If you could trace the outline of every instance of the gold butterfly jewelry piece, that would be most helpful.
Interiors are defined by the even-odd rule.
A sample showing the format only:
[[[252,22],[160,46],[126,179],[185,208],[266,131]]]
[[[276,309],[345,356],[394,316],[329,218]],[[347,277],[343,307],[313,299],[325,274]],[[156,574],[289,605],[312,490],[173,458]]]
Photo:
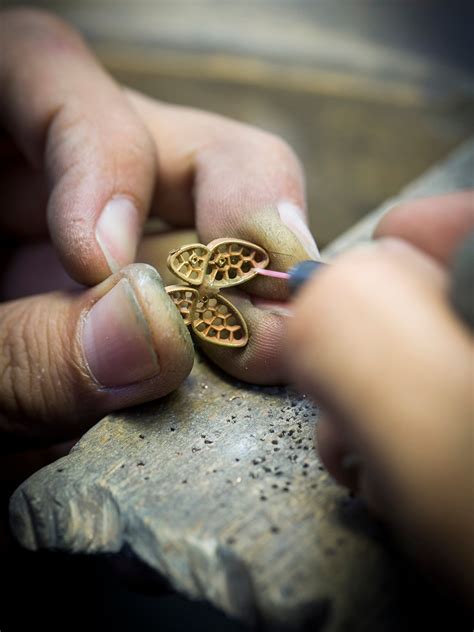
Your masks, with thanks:
[[[197,243],[184,246],[169,253],[167,263],[169,270],[187,285],[167,285],[166,290],[180,312],[186,324],[190,326],[198,338],[217,345],[236,348],[245,346],[249,339],[248,327],[242,314],[220,291],[246,282],[257,275],[257,269],[268,267],[269,255],[263,248],[247,241],[237,239],[223,238],[212,241],[207,246]]]

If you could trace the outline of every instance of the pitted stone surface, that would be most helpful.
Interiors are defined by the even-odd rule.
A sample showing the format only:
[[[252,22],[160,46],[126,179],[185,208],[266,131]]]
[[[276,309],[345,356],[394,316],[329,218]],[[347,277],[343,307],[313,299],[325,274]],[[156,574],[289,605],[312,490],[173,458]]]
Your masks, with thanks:
[[[169,580],[175,588],[193,598],[206,599],[236,617],[251,623],[262,622],[268,627],[301,626],[308,619],[325,620],[330,630],[345,624],[356,630],[357,611],[368,601],[384,602],[382,587],[391,575],[383,548],[372,535],[373,526],[361,506],[327,476],[313,449],[313,433],[319,410],[305,398],[283,388],[259,388],[225,380],[200,359],[180,390],[156,403],[108,416],[88,432],[67,456],[35,474],[16,491],[11,502],[11,523],[18,540],[29,549],[49,549],[81,553],[118,552],[124,547]],[[364,579],[354,585],[350,568]]]

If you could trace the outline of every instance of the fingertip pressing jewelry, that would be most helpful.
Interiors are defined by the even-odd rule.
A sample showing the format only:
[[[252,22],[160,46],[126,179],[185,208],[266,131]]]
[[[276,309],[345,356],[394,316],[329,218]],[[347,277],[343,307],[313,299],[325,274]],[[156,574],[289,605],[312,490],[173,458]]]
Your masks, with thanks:
[[[290,295],[300,288],[320,266],[325,265],[322,261],[302,261],[287,272],[266,269],[270,260],[269,253],[259,246],[250,242],[238,239],[222,238],[210,242],[207,246],[199,243],[187,245],[170,252],[167,261],[168,269],[186,284],[166,286],[166,290],[181,314],[186,325],[190,326],[198,338],[216,345],[235,348],[247,346],[249,338],[249,330],[243,315],[231,301],[223,296],[219,291],[247,282],[258,274],[288,281]]]
[[[220,346],[237,348],[246,346],[249,339],[248,326],[242,314],[232,302],[221,294],[219,290],[230,288],[246,282],[257,275],[259,270],[266,268],[269,263],[269,255],[263,248],[245,240],[223,238],[212,241],[207,246],[199,243],[186,245],[169,253],[167,263],[169,270],[187,285],[169,285],[166,290],[182,315],[185,323],[190,326],[197,337],[203,340]]]

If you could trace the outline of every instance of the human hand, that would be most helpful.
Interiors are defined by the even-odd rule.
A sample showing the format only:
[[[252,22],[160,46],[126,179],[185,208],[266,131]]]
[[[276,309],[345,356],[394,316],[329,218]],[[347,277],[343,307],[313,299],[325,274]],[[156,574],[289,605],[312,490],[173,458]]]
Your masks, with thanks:
[[[162,396],[176,387],[190,371],[194,355],[191,338],[152,267],[133,263],[142,228],[148,213],[158,216],[175,229],[194,226],[202,243],[221,237],[235,237],[257,243],[272,253],[272,266],[285,268],[318,252],[305,223],[303,177],[296,157],[284,142],[266,133],[212,114],[159,103],[119,87],[99,65],[76,32],[53,15],[38,10],[24,9],[0,12],[3,39],[0,72],[1,123],[4,129],[0,149],[3,171],[0,184],[4,211],[0,219],[0,229],[8,248],[3,248],[5,262],[0,280],[4,303],[0,307],[0,430],[4,447],[27,440],[49,441],[74,436],[108,412]],[[283,285],[268,279],[253,279],[234,301],[245,316],[253,335],[248,345],[241,351],[206,347],[205,352],[226,371],[248,381],[273,383],[285,380],[285,366],[279,354],[284,322],[278,311],[278,301],[286,297]],[[165,258],[175,237],[169,233],[148,238],[143,247],[154,264]]]
[[[472,334],[451,309],[448,299],[449,268],[455,248],[474,227],[474,191],[406,203],[384,217],[375,232],[376,241],[344,254],[320,272],[302,290],[294,304],[294,317],[289,319],[288,356],[295,383],[325,406],[327,413],[316,426],[316,447],[329,472],[339,481],[360,494],[371,508],[394,528],[415,557],[444,573],[471,597],[474,589],[472,534],[474,530],[472,460],[473,371]]]

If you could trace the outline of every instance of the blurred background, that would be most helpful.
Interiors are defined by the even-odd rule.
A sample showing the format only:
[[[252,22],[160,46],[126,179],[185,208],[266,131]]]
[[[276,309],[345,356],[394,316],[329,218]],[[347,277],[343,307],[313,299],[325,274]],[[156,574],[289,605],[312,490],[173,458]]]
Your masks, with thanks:
[[[163,100],[211,110],[264,128],[283,136],[301,157],[306,171],[311,227],[321,247],[452,150],[474,131],[474,47],[471,40],[474,29],[474,3],[453,1],[367,0],[91,0],[58,0],[28,3],[53,10],[73,23],[87,38],[105,65],[119,81]],[[4,0],[3,6],[22,4]]]

